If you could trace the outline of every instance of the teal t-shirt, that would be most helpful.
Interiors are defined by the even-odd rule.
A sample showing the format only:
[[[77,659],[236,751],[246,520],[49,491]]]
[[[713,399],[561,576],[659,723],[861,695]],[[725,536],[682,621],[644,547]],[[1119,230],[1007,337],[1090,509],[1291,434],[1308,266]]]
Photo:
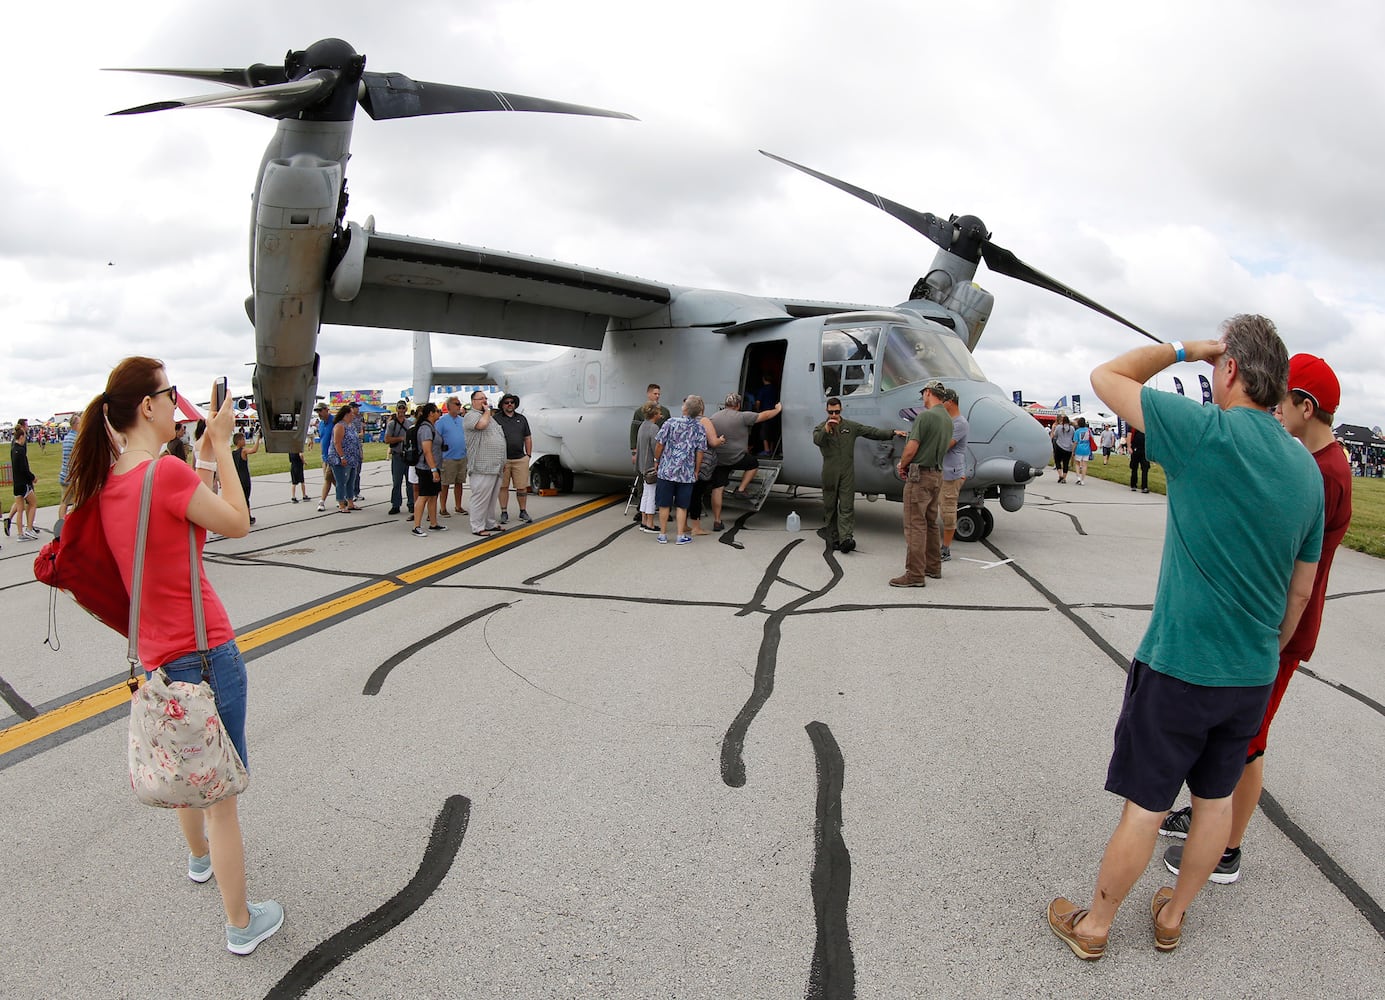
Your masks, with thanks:
[[[1135,655],[1154,669],[1193,684],[1216,687],[1265,685],[1274,681],[1278,665],[1278,637],[1294,561],[1318,562],[1322,542],[1324,510],[1322,479],[1312,455],[1267,412],[1249,407],[1221,408],[1146,387],[1140,392],[1148,457],[1163,466],[1167,482],[1168,507],[1164,546],[1151,621]]]

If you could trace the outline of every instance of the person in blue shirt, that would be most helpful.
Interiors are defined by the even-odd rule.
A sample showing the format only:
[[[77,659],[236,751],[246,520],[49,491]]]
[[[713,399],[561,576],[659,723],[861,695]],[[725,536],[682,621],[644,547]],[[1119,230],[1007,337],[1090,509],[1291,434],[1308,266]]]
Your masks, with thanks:
[[[318,437],[321,453],[321,465],[323,472],[323,489],[317,508],[318,512],[326,512],[325,502],[329,493],[335,487],[335,479],[332,467],[328,461],[328,452],[332,439],[332,433],[334,421],[330,408],[326,402],[317,404],[315,411],[319,419],[318,430]]]
[[[451,517],[447,505],[449,487],[454,491],[454,506],[458,514],[464,515],[469,513],[462,505],[463,489],[467,476],[467,452],[464,423],[459,397],[453,395],[446,400],[446,413],[439,417],[434,427],[441,443],[441,492],[439,498],[439,513],[444,517]]]

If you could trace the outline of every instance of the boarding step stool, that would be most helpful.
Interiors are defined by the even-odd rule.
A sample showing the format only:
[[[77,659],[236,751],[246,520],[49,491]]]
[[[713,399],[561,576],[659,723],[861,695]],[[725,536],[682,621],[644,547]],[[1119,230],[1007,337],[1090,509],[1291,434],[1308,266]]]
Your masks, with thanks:
[[[759,511],[768,497],[778,477],[782,467],[782,460],[775,460],[760,458],[758,471],[747,488],[747,497],[743,498],[733,495],[733,490],[743,473],[733,471],[722,496],[723,511],[730,509]]]

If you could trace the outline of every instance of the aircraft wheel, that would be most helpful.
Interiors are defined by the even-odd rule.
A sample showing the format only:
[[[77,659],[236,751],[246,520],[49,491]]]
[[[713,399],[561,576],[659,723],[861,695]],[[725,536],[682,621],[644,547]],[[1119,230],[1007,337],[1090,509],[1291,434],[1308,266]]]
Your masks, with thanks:
[[[559,465],[557,469],[557,486],[561,493],[567,494],[572,492],[574,487],[574,473],[569,469],[563,466]]]
[[[532,492],[537,493],[542,490],[550,488],[551,477],[546,463],[540,462],[532,465],[529,470],[530,486]]]
[[[956,521],[955,539],[964,542],[977,542],[984,536],[984,523],[981,513],[985,508],[967,507],[958,509]]]
[[[990,536],[995,526],[995,520],[993,515],[989,509],[984,507],[979,509],[983,524],[981,536],[982,540]]]

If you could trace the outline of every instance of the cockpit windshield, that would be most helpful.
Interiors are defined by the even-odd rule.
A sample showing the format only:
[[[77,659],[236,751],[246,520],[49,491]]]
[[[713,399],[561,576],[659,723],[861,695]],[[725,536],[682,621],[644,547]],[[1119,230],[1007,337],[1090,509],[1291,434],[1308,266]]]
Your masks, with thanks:
[[[940,333],[932,329],[891,325],[888,330],[879,380],[881,391],[888,391],[902,386],[935,378],[958,378],[985,382],[985,376],[964,344],[954,336]]]

